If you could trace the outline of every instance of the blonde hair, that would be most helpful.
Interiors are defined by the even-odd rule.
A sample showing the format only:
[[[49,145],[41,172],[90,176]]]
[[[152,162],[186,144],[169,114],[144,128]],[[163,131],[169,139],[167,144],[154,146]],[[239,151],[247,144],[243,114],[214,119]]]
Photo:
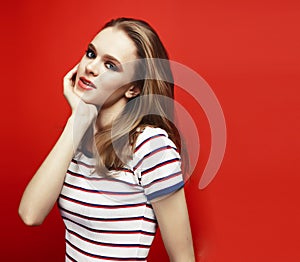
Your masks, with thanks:
[[[107,173],[107,170],[118,170],[124,168],[124,156],[130,157],[132,155],[135,143],[138,135],[146,126],[159,127],[163,129],[167,132],[169,137],[177,147],[180,152],[181,148],[181,140],[177,129],[174,124],[174,104],[173,106],[174,90],[173,77],[170,66],[168,54],[159,37],[155,31],[149,24],[144,21],[130,18],[119,18],[110,21],[104,25],[103,29],[111,27],[124,31],[135,44],[137,51],[138,60],[136,68],[136,74],[134,83],[140,90],[140,96],[144,99],[134,98],[129,101],[122,112],[113,123],[114,127],[114,132],[112,132],[112,126],[107,126],[96,133],[94,137],[99,159],[97,169],[101,172]],[[172,103],[165,103],[161,97],[167,97]],[[151,115],[151,108],[155,108],[157,113]],[[122,155],[122,160],[118,157]]]

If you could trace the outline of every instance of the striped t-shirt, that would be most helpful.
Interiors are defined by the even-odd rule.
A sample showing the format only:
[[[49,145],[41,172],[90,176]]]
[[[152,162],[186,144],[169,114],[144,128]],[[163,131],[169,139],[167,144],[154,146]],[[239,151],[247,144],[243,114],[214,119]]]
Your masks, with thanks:
[[[91,261],[95,262],[120,261],[146,261],[156,230],[157,223],[151,202],[161,198],[183,187],[180,156],[174,144],[168,137],[166,132],[159,128],[146,127],[142,133],[138,136],[132,160],[128,163],[126,167],[110,176],[101,176],[95,172],[95,159],[87,157],[84,153],[77,153],[70,164],[58,202],[59,208],[66,227],[66,261]]]

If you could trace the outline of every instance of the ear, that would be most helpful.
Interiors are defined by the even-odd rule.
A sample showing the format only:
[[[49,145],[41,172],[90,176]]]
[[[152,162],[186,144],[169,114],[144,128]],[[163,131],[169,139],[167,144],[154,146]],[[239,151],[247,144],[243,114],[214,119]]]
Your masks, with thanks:
[[[135,97],[139,95],[141,91],[140,92],[140,88],[139,88],[134,85],[133,85],[129,87],[125,93],[125,97],[129,99]]]

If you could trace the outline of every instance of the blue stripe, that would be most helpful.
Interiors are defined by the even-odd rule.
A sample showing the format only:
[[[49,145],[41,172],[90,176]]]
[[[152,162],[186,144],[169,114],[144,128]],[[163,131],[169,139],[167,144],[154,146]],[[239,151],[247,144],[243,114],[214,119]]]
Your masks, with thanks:
[[[118,182],[126,184],[132,186],[136,186],[137,184],[132,183],[118,179],[111,177],[91,177],[74,172],[68,169],[67,172],[67,174],[75,177],[82,178],[86,180],[97,181],[101,181]],[[133,172],[129,172],[132,173],[133,175]]]
[[[149,218],[144,216],[128,217],[113,218],[109,218],[91,217],[80,214],[74,212],[64,208],[59,204],[58,204],[61,211],[63,211],[71,215],[85,219],[93,221],[100,221],[111,222],[129,221],[133,221],[142,220],[154,223],[156,223],[156,219]]]
[[[81,165],[91,169],[91,168],[95,168],[95,165],[87,164],[79,160],[77,160],[73,158],[72,161],[74,163],[78,165]]]
[[[150,201],[156,198],[167,195],[168,194],[172,193],[180,189],[184,186],[184,182],[182,181],[170,187],[163,189],[157,191],[147,195],[146,194],[148,201]]]
[[[86,192],[94,193],[98,193],[112,195],[130,195],[139,194],[143,193],[143,190],[138,191],[134,192],[123,192],[111,191],[107,191],[95,189],[88,189],[70,184],[66,182],[64,182],[64,186],[78,190]],[[118,180],[122,183],[123,181]]]
[[[164,181],[182,174],[181,170],[177,172],[164,177],[158,178],[154,180],[153,180],[147,184],[142,186],[145,188],[147,188],[151,186],[156,183],[161,182],[159,181]]]
[[[153,155],[164,150],[172,149],[176,151],[177,151],[177,149],[171,146],[167,145],[167,146],[160,147],[144,155],[143,157],[133,168],[134,172],[136,170],[139,165],[140,167],[140,165],[144,160]]]
[[[61,193],[59,197],[68,201],[73,202],[86,206],[98,208],[116,209],[121,208],[127,208],[136,207],[145,206],[146,204],[146,202],[142,202],[133,204],[119,205],[106,205],[90,203],[82,201],[69,197],[66,196]]]
[[[77,225],[83,228],[92,232],[98,233],[109,234],[125,234],[123,235],[130,234],[140,234],[154,236],[155,234],[155,232],[150,232],[142,230],[126,230],[128,231],[122,230],[104,230],[91,228],[80,223],[74,221],[62,215],[63,220],[65,220]]]
[[[165,165],[174,163],[179,162],[181,162],[181,159],[179,158],[172,158],[174,159],[170,159],[163,162],[160,162],[156,165],[148,169],[142,171],[141,174],[142,176],[160,167]]]
[[[66,257],[73,262],[78,262],[73,258],[72,258],[66,251]]]
[[[147,248],[149,249],[151,245],[141,244],[123,244],[109,243],[97,241],[84,237],[81,235],[67,228],[66,230],[70,233],[69,234],[75,235],[77,237],[83,240],[84,241],[95,244],[96,245],[102,246],[117,247],[121,247],[138,248]]]
[[[99,255],[90,253],[83,250],[79,248],[72,243],[66,239],[66,243],[70,245],[72,248],[81,253],[90,257],[96,258],[109,259],[121,261],[145,261],[146,257],[112,257]]]

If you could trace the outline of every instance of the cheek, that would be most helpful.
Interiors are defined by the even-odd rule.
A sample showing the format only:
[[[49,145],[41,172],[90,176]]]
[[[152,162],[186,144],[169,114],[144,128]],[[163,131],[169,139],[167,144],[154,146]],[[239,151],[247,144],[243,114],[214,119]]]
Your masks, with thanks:
[[[81,73],[84,72],[85,64],[85,55],[83,55],[78,65],[78,70],[76,71]]]
[[[85,102],[93,104],[100,106],[112,100],[118,99],[122,97],[123,96],[125,91],[123,92],[124,88],[119,88],[124,85],[124,81],[120,78],[112,76],[107,77],[98,79],[99,80],[94,81],[94,83],[97,87],[97,89],[92,91],[89,91],[85,92],[82,98]]]
[[[76,83],[77,83],[79,79],[79,76],[83,75],[84,71],[84,63],[81,61],[84,59],[80,59],[82,60],[79,62],[78,68],[76,74],[76,81],[75,79]]]
[[[126,89],[125,85],[127,85],[130,81],[130,77],[124,73],[110,72],[105,72],[100,76],[92,82],[97,86],[97,90],[89,91],[85,92],[82,98],[85,102],[93,104],[100,106],[105,103],[109,103],[117,100],[124,96]]]
[[[101,92],[107,92],[111,94],[121,87],[129,83],[130,82],[127,77],[122,74],[114,73],[105,73],[98,79],[94,81],[95,84]]]

